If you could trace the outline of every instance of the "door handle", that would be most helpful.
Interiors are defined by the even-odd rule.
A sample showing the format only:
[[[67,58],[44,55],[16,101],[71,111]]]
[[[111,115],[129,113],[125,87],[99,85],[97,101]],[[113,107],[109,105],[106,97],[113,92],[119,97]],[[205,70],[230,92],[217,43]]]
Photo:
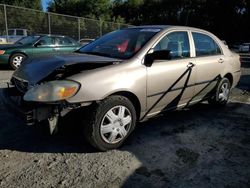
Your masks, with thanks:
[[[223,63],[224,61],[225,60],[221,58],[217,61],[220,63]]]
[[[188,68],[196,66],[195,65],[195,64],[191,62],[189,62],[187,66]]]

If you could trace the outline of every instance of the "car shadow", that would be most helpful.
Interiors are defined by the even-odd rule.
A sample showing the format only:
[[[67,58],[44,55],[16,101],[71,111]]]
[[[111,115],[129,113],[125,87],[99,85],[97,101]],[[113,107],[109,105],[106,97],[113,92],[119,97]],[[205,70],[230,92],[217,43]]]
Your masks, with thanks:
[[[8,65],[1,65],[0,63],[0,70],[12,70],[10,66]]]
[[[5,109],[0,109],[0,149],[6,149],[27,152],[40,152],[53,153],[64,152],[68,153],[72,152],[79,153],[85,152],[83,153],[95,152],[96,150],[91,147],[83,138],[83,131],[81,127],[81,120],[72,113],[63,118],[59,125],[60,131],[53,135],[49,135],[49,128],[47,122],[43,122],[33,126],[29,126],[25,125],[24,121],[10,113]],[[217,117],[217,115],[221,110],[205,103],[201,103],[181,110],[165,112],[158,115],[158,116],[141,123],[137,123],[137,128],[131,137],[126,141],[125,146],[126,150],[129,150],[129,146],[142,143],[146,138],[147,142],[151,139],[157,139],[153,135],[158,133],[162,136],[166,136],[182,132],[195,126],[193,120],[202,116],[208,118],[213,115],[213,119]],[[148,138],[147,135],[151,135]]]
[[[239,82],[237,86],[237,88],[248,91],[250,91],[250,83],[249,85],[250,81],[250,75],[242,75]]]
[[[26,126],[23,120],[11,113],[2,105],[0,100],[0,150],[6,149],[26,152],[49,153],[89,153],[97,151],[91,147],[84,139],[83,132],[81,125],[81,120],[77,117],[77,114],[72,113],[63,118],[59,125],[59,132],[53,136],[49,134],[48,122],[43,122],[33,126]],[[136,143],[142,143],[141,136],[148,139],[146,140],[155,139],[154,137],[147,138],[147,134],[170,134],[192,126],[192,118],[196,118],[199,111],[206,113],[214,109],[206,104],[199,104],[189,108],[188,109],[168,112],[167,115],[161,114],[157,117],[142,123],[138,123],[138,127],[135,131],[134,135],[138,135],[136,137],[132,136],[125,144],[127,149],[129,150],[129,145],[133,145]],[[182,122],[191,122],[189,123],[185,123],[185,126],[174,119],[182,119]],[[169,133],[160,132],[161,130],[166,128],[167,125]]]
[[[80,127],[75,117],[71,117],[75,115],[66,116],[59,125],[60,131],[56,134],[50,135],[49,131],[48,122],[43,122],[39,123],[33,126],[27,126],[22,119],[8,112],[8,110],[0,108],[0,150],[6,149],[11,150],[26,152],[47,153],[90,153],[96,151],[92,147],[87,144],[82,135],[83,132]]]
[[[216,108],[206,103],[199,104],[183,109],[162,114],[145,122],[138,124],[136,129],[119,150],[133,154],[140,163],[140,166],[135,168],[135,170],[125,181],[121,187],[175,187],[184,183],[191,188],[190,180],[184,179],[190,175],[198,173],[197,177],[200,182],[211,183],[210,176],[217,176],[221,178],[222,174],[209,174],[211,169],[218,168],[223,168],[226,170],[232,168],[237,168],[243,165],[250,164],[250,153],[245,150],[250,147],[250,140],[249,117],[244,114],[250,111],[250,104],[245,104],[232,102],[225,108]],[[64,119],[61,128],[57,135],[51,136],[45,123],[42,123],[38,126],[27,126],[19,119],[1,109],[0,120],[0,150],[8,150],[32,153],[96,153],[98,152],[82,139],[83,135],[79,124],[79,120],[71,114]],[[237,163],[230,165],[236,158],[231,158],[237,151]],[[209,158],[213,159],[212,162]],[[208,159],[203,158],[208,157]]]
[[[249,115],[246,113],[250,111],[250,104],[235,103],[233,102],[224,108],[215,108],[212,106],[204,103],[192,106],[186,109],[167,113],[142,124],[137,129],[120,150],[128,151],[134,155],[141,163],[140,167],[136,168],[133,174],[129,176],[122,187],[204,187],[204,185],[211,185],[212,181],[215,187],[227,187],[227,185],[236,185],[236,187],[240,187],[248,182],[244,182],[248,177],[242,173],[242,178],[244,181],[239,180],[240,176],[237,175],[236,171],[249,169],[250,159],[250,153],[248,149],[250,145]],[[233,173],[234,180],[230,178]],[[241,169],[243,164],[244,169]]]
[[[249,68],[250,66],[250,60],[247,62],[243,62],[241,63],[241,67],[245,68]]]

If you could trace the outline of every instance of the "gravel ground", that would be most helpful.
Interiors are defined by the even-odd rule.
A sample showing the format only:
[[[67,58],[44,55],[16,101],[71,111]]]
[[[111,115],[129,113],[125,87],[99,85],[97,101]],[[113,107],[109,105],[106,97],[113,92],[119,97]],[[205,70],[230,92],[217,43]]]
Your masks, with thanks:
[[[66,119],[61,132],[54,136],[49,136],[45,127],[41,126],[28,127],[19,119],[11,114],[3,107],[1,98],[0,100],[0,187],[128,187],[198,187],[246,187],[250,187],[250,85],[250,66],[243,65],[243,73],[239,86],[232,91],[230,102],[226,108],[216,109],[205,103],[193,106],[187,109],[168,113],[138,125],[139,126],[121,149],[105,152],[97,152],[86,143],[82,142],[80,130],[70,117]],[[0,87],[5,87],[4,82],[9,79],[11,71],[3,69],[0,73]]]

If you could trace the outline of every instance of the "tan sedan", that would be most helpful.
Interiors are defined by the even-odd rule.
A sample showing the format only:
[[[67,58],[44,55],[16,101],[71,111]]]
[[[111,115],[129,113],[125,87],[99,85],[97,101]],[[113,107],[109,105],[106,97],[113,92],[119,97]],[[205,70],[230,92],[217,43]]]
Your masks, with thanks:
[[[175,26],[142,26],[123,29],[109,33],[85,46],[73,54],[56,55],[26,60],[14,74],[11,81],[13,85],[12,91],[17,91],[16,98],[21,98],[21,103],[17,106],[25,112],[28,125],[43,121],[48,120],[51,132],[55,130],[59,118],[76,109],[80,109],[79,121],[85,129],[85,135],[91,144],[102,151],[119,147],[135,128],[136,122],[145,120],[166,110],[181,108],[206,100],[216,106],[222,106],[226,104],[229,97],[230,89],[236,86],[240,77],[240,56],[231,51],[214,35],[206,31],[195,28]]]

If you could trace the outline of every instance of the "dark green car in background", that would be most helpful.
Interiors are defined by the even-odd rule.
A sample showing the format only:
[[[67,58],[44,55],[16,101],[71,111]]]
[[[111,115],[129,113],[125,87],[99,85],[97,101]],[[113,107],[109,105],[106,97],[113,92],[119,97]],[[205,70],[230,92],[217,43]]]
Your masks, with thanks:
[[[23,60],[29,57],[35,57],[43,55],[47,55],[67,53],[72,52],[77,50],[82,46],[78,42],[71,38],[66,36],[54,35],[32,35],[23,38],[13,44],[10,44],[0,45],[0,65],[5,64],[9,64],[13,69],[17,69],[21,64]]]

